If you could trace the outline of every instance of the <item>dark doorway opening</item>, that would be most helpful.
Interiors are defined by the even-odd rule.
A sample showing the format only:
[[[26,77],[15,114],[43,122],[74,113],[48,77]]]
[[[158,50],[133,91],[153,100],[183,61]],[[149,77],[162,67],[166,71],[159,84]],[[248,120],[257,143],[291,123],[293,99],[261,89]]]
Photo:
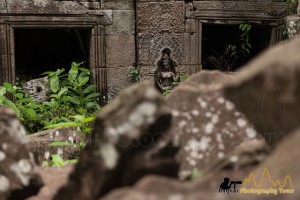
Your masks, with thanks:
[[[60,68],[64,68],[67,70],[70,68],[71,62],[85,62],[85,66],[89,66],[89,47],[91,30],[87,29],[15,29],[14,35],[15,39],[15,56],[16,76],[25,81],[40,77],[42,72],[50,71],[54,71]]]
[[[249,53],[240,53],[236,56],[232,56],[232,52],[229,45],[240,44],[240,40],[242,32],[239,28],[239,25],[232,25],[210,24],[203,24],[202,41],[202,68],[210,70],[235,71],[239,69],[243,65],[258,54],[263,50],[269,46],[271,38],[271,27],[258,25],[252,25],[252,26],[248,34],[251,48]],[[236,46],[240,47],[239,45]]]

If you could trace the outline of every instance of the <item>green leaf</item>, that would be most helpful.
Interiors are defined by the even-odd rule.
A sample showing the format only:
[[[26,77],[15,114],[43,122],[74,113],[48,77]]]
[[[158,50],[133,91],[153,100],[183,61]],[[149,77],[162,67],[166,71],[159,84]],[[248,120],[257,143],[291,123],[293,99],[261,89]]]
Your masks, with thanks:
[[[30,108],[26,108],[25,111],[28,117],[33,120],[36,119],[36,113],[34,109]]]
[[[100,93],[93,93],[89,95],[85,98],[88,99],[92,99],[100,96]]]
[[[48,75],[50,76],[55,73],[52,71],[48,71],[41,74],[42,75]]]
[[[14,103],[8,99],[4,99],[3,101],[4,105],[5,105],[10,108],[15,112],[18,117],[20,117],[20,112]]]
[[[88,83],[89,79],[89,75],[87,73],[83,72],[81,72],[78,77],[77,80],[78,80],[78,84],[81,86],[86,85],[84,84]]]
[[[47,106],[48,107],[52,108],[56,105],[53,105],[53,103],[46,101],[42,103],[44,104],[43,105]]]
[[[94,117],[87,117],[89,118],[85,118],[83,121],[83,123],[87,123],[92,122],[97,118]]]
[[[56,72],[58,76],[62,74],[65,70],[66,69],[58,69]]]
[[[77,63],[73,62],[71,66],[71,68],[68,75],[68,80],[73,83],[73,81],[74,83],[76,79],[78,74],[78,67],[79,65]]]
[[[60,167],[64,165],[64,162],[62,158],[58,155],[54,154],[55,155],[51,155],[52,161],[54,164],[55,165]]]
[[[70,127],[78,127],[82,124],[79,123],[71,122],[64,122],[60,123],[54,124],[44,127],[47,129],[59,128]]]
[[[6,93],[6,88],[4,87],[0,87],[0,96],[4,96]]]
[[[79,99],[75,96],[66,96],[62,99],[72,103],[76,105],[80,105],[80,103]]]
[[[84,89],[84,94],[87,94],[92,92],[96,90],[96,85],[92,85],[88,86],[88,87]]]
[[[194,181],[198,179],[202,176],[202,173],[196,168],[195,167],[192,171],[191,178],[192,181]]]
[[[44,167],[49,167],[49,163],[47,161],[43,161],[41,166]]]
[[[250,31],[252,26],[250,25],[248,25],[247,28],[247,32],[249,32]]]
[[[24,96],[24,94],[22,93],[16,93],[14,96],[18,99],[22,99]]]
[[[19,104],[25,103],[29,103],[34,101],[32,97],[28,97],[20,99],[17,101]]]
[[[76,144],[68,142],[58,141],[57,141],[50,143],[49,146],[72,146],[76,145]]]
[[[76,164],[78,161],[78,159],[72,159],[64,161],[67,163],[65,164]]]
[[[239,40],[246,40],[248,39],[244,37],[249,33],[247,32],[243,32],[241,35],[241,39]]]
[[[78,121],[83,122],[83,121],[85,117],[82,115],[76,115],[71,117]]]
[[[85,105],[86,110],[87,109],[91,109],[95,107],[96,109],[97,105],[95,102],[90,102],[86,104]]]
[[[56,75],[50,78],[50,85],[52,92],[56,93],[59,89],[59,77]]]
[[[13,87],[11,83],[5,82],[4,81],[3,85],[6,89],[11,88]]]
[[[94,130],[92,128],[86,127],[87,128],[83,128],[82,132],[85,133],[90,133]]]
[[[244,25],[243,24],[242,31],[245,31],[247,27],[248,26]]]
[[[69,90],[68,89],[67,87],[63,87],[59,93],[58,94],[58,98],[59,98],[65,93]]]
[[[78,69],[83,72],[84,72],[89,75],[90,75],[90,70],[89,70],[85,68],[82,67]]]

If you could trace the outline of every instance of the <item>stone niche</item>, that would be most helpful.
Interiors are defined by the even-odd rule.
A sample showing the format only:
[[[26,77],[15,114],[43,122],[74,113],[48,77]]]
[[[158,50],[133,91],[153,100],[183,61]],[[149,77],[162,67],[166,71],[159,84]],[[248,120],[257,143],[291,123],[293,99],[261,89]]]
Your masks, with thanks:
[[[105,104],[108,99],[108,86],[110,82],[107,79],[109,69],[116,67],[120,67],[111,62],[107,62],[106,55],[108,51],[119,43],[118,38],[112,41],[110,38],[115,36],[119,29],[118,24],[120,20],[118,16],[122,9],[123,20],[131,21],[128,26],[134,30],[134,20],[131,16],[133,8],[133,2],[128,0],[116,7],[112,0],[16,0],[0,1],[0,83],[7,81],[14,83],[17,76],[27,79],[32,79],[38,77],[41,73],[49,70],[53,71],[59,68],[69,68],[72,61],[82,61],[91,69],[93,81],[102,95],[101,104]],[[135,56],[135,45],[127,46],[122,50],[132,52]],[[117,20],[112,19],[114,14]],[[135,63],[133,58],[131,63]],[[119,70],[109,70],[114,72]],[[117,87],[116,84],[111,87]],[[119,62],[124,63],[121,59]]]
[[[247,1],[239,0],[229,0],[219,1],[209,0],[171,1],[139,0],[137,5],[138,64],[145,79],[153,80],[152,76],[157,65],[157,61],[161,54],[162,49],[166,47],[172,49],[172,57],[177,63],[177,69],[180,73],[184,72],[189,74],[194,73],[202,69],[211,69],[204,64],[205,60],[208,55],[211,48],[222,49],[222,42],[230,38],[238,29],[240,23],[247,23],[252,25],[251,35],[254,49],[249,59],[256,55],[265,48],[282,40],[282,33],[285,23],[285,19],[288,13],[287,5],[285,2],[277,0],[251,0]]]

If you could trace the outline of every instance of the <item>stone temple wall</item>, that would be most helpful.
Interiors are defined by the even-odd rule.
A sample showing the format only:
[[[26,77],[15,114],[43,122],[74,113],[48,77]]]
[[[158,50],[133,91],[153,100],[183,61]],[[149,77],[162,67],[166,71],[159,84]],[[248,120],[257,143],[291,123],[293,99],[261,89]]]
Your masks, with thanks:
[[[93,79],[99,90],[103,94],[102,104],[113,98],[116,94],[132,82],[128,76],[129,70],[136,64],[135,25],[135,5],[134,0],[64,0],[7,0],[5,1],[0,1],[0,83],[5,81],[14,82],[15,78],[14,32],[15,28],[87,28],[91,30],[89,65],[93,73]]]
[[[139,68],[142,80],[153,80],[157,61],[161,58],[163,49],[168,47],[171,51],[171,57],[175,61],[177,70],[181,73],[192,74],[202,69],[201,52],[202,24],[237,24],[245,22],[253,23],[271,27],[272,33],[270,44],[274,44],[281,40],[280,34],[286,22],[287,10],[286,3],[280,0],[253,0],[249,1],[243,0],[230,1],[200,0],[91,0],[8,0],[0,2],[0,83],[4,81],[15,82],[14,32],[15,28],[64,28],[81,27],[91,29],[90,54],[89,62],[93,75],[94,82],[103,96],[102,104],[106,103],[113,98],[126,87],[133,82],[128,75],[133,66]]]
[[[113,24],[106,27],[106,57],[107,75],[107,79],[108,99],[111,99],[117,95],[121,91],[126,87],[132,83],[128,75],[130,70],[136,65],[136,60],[135,27],[135,5],[134,0],[103,0],[103,8],[106,9],[112,10]]]
[[[189,74],[194,73],[202,69],[201,51],[202,24],[225,24],[229,25],[247,22],[265,26],[269,26],[272,30],[270,45],[274,44],[281,40],[280,32],[284,26],[287,13],[287,5],[282,1],[276,0],[250,1],[242,0],[236,1],[192,0],[188,1],[178,0],[137,0],[137,21],[138,63],[143,79],[153,80],[153,74],[156,68],[156,61],[160,58],[162,49],[169,47],[172,51],[172,58],[177,64],[177,70],[181,73],[185,73]]]

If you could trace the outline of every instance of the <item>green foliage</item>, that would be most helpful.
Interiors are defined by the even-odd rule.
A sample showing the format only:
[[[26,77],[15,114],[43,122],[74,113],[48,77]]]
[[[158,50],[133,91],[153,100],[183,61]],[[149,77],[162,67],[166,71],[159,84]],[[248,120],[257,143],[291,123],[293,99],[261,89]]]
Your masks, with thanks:
[[[231,45],[229,45],[229,49],[230,57],[234,58],[234,57],[238,56],[238,54],[246,55],[250,54],[250,51],[252,47],[250,43],[249,42],[249,33],[252,27],[250,24],[241,24],[240,23],[239,28],[241,32],[240,36],[238,40],[235,44]]]
[[[288,5],[288,13],[289,15],[296,14],[297,10],[298,0],[285,0]]]
[[[199,179],[202,175],[202,173],[196,168],[195,167],[192,171],[190,179],[192,180],[190,181],[195,181]]]
[[[51,129],[55,128],[72,127],[78,127],[79,131],[82,133],[81,138],[80,144],[75,144],[67,142],[54,142],[49,145],[52,146],[77,146],[81,148],[83,148],[85,145],[87,137],[92,131],[92,123],[94,122],[95,118],[94,116],[90,117],[86,117],[83,115],[74,115],[76,116],[71,116],[72,120],[70,120],[67,122],[62,122],[55,124],[50,125],[45,128],[47,128]]]
[[[136,83],[140,81],[140,73],[138,69],[136,68],[132,68],[129,73],[130,78],[131,76],[132,82]]]
[[[49,94],[50,100],[42,103],[38,103],[34,102],[33,98],[26,95],[22,88],[13,85],[9,83],[4,83],[0,88],[0,106],[5,106],[9,107],[15,111],[28,132],[31,133],[49,128],[53,128],[58,124],[62,126],[74,125],[75,119],[79,120],[80,116],[85,119],[89,119],[94,116],[94,113],[101,109],[97,102],[100,94],[96,92],[96,86],[89,84],[90,78],[90,71],[82,66],[82,63],[72,63],[70,71],[66,75],[64,69],[59,69],[54,72],[47,72],[43,73],[49,77],[49,84],[52,92]],[[8,96],[13,97],[14,101],[11,101]],[[82,126],[79,122],[77,125]]]
[[[181,73],[176,77],[175,82],[174,80],[172,84],[175,86],[177,86],[181,83],[179,82],[182,82],[188,78],[189,77],[188,74],[185,73]]]
[[[223,54],[221,55],[220,56],[217,52],[215,56],[211,56],[210,58],[210,62],[215,65],[217,69],[219,69],[223,71],[230,71],[236,69],[240,66],[244,64],[245,60],[250,53],[252,47],[250,43],[250,37],[249,35],[252,28],[252,25],[245,23],[243,23],[239,25],[239,31],[236,38],[232,43],[227,46]]]
[[[162,93],[163,97],[165,97],[170,94],[172,90],[170,89],[166,90],[165,89]]]
[[[71,117],[77,115],[92,116],[95,111],[101,110],[97,102],[97,99],[101,94],[96,92],[96,86],[88,84],[90,77],[90,72],[87,68],[80,67],[82,63],[72,63],[71,69],[67,75],[62,74],[64,70],[59,69],[55,72],[47,72],[43,74],[48,74],[52,92],[50,96],[51,100],[42,104],[48,108],[51,120],[44,124],[47,127],[54,124],[65,122],[67,123],[70,122]]]
[[[61,167],[69,164],[73,164],[78,162],[78,159],[66,160],[65,160],[60,156],[56,154],[52,154],[54,155],[51,155],[51,161],[47,162],[49,161],[43,161],[42,163],[42,167],[47,167],[52,166]]]
[[[42,124],[36,122],[42,121],[42,117],[37,113],[42,112],[43,108],[43,106],[34,102],[33,98],[26,95],[22,88],[13,85],[9,83],[5,82],[1,87],[0,85],[0,106],[5,106],[10,108],[15,111],[15,112],[21,121],[25,126],[27,131],[32,132],[38,129],[42,128]],[[15,101],[9,100],[8,96],[13,98]]]

